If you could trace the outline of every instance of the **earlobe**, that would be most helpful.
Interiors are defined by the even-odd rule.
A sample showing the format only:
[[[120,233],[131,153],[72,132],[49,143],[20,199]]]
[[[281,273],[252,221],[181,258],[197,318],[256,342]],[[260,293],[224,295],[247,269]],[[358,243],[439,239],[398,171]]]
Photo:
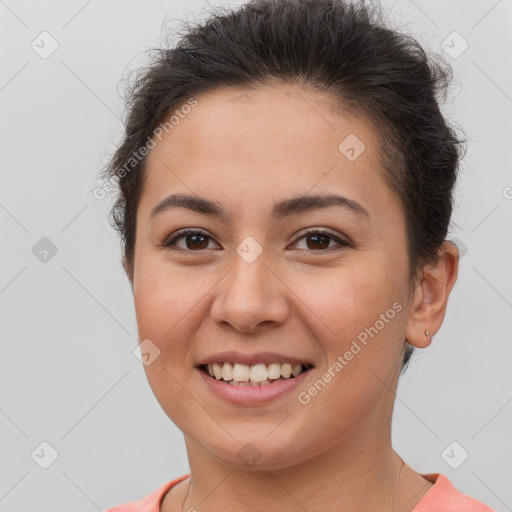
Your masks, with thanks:
[[[415,289],[411,303],[408,323],[405,336],[409,343],[418,348],[425,348],[430,345],[432,337],[441,327],[446,312],[449,295],[457,279],[459,255],[456,245],[446,240],[439,250],[437,263],[423,266],[422,276]]]
[[[122,261],[122,265],[133,289],[133,266],[128,263],[124,257],[123,257]]]

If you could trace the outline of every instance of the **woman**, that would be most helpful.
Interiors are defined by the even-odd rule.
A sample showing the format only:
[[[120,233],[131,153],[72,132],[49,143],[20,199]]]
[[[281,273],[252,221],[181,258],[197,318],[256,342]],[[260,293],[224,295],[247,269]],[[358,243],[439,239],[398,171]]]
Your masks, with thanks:
[[[132,285],[143,361],[149,384],[166,414],[184,433],[191,472],[166,483],[139,502],[113,507],[110,512],[240,511],[278,510],[283,511],[490,511],[489,507],[457,491],[445,474],[415,472],[391,447],[391,419],[398,380],[414,349],[426,348],[441,326],[458,269],[458,250],[446,237],[452,209],[452,193],[461,156],[461,144],[441,114],[436,97],[447,88],[449,71],[425,53],[414,39],[385,27],[378,10],[337,0],[255,0],[233,11],[219,12],[203,24],[190,28],[175,48],[164,50],[131,90],[125,137],[105,171],[107,179],[119,179],[120,193],[111,215],[123,241],[123,265]]]

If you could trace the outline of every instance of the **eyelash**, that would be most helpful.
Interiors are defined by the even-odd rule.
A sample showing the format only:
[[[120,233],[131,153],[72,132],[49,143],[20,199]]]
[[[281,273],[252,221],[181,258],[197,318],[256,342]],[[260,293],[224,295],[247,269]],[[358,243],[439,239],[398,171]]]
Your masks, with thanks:
[[[182,252],[195,253],[202,253],[208,249],[193,250],[180,248],[172,248],[177,241],[190,235],[201,235],[212,240],[213,240],[209,235],[199,230],[186,229],[176,233],[176,235],[171,239],[161,244],[160,245],[171,250],[177,250]],[[302,239],[312,235],[323,235],[328,237],[338,243],[338,248],[334,248],[334,252],[343,248],[354,247],[351,243],[338,237],[331,232],[324,229],[312,229],[312,230],[300,233],[293,243],[295,243]],[[316,250],[308,249],[299,249],[300,252],[317,253],[333,252],[333,248],[329,248],[327,249],[320,249]]]

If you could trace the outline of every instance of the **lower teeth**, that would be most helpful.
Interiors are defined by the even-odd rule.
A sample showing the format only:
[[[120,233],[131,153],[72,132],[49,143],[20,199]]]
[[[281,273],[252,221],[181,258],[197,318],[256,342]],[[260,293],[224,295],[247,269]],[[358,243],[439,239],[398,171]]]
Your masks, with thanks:
[[[254,382],[250,381],[240,382],[234,380],[228,381],[221,381],[230,385],[237,386],[255,387],[264,386],[268,385],[272,383],[281,381],[290,380],[290,378],[286,378],[280,377],[279,379],[267,380],[260,382]]]

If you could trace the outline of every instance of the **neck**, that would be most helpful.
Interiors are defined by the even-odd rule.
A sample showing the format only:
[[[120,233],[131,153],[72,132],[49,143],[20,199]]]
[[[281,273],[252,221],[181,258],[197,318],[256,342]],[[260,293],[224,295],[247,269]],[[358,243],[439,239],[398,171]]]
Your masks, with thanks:
[[[391,422],[393,410],[393,395],[389,394],[365,421],[351,424],[350,432],[333,444],[326,445],[319,452],[317,443],[314,448],[314,454],[303,453],[302,459],[297,462],[285,461],[285,467],[273,466],[243,468],[235,467],[215,457],[200,444],[185,435],[185,439],[191,475],[169,499],[161,510],[166,512],[207,510],[211,512],[252,512],[256,510],[279,510],[283,512],[302,510],[321,510],[325,512],[359,512],[372,509],[376,512],[411,512],[432,486],[430,482],[405,464],[392,448],[391,437]],[[270,446],[269,438],[254,441],[257,446]],[[322,443],[322,433],[318,432],[315,442]],[[297,447],[306,450],[298,437]],[[248,441],[251,437],[251,430],[247,429]],[[294,457],[287,448],[287,455]],[[285,435],[282,442],[288,442]]]
[[[271,509],[283,511],[312,510],[355,512],[371,509],[381,512],[390,512],[403,506],[405,497],[409,497],[409,504],[415,504],[410,500],[412,493],[399,486],[403,478],[410,483],[412,470],[404,466],[402,459],[392,450],[389,431],[377,438],[371,436],[373,443],[364,442],[363,432],[330,448],[312,459],[308,459],[291,467],[273,470],[235,469],[213,458],[191,439],[186,438],[191,474],[188,488],[181,501],[183,510],[206,509],[212,512],[248,511]],[[416,480],[416,496],[420,481]],[[400,512],[406,512],[407,508],[402,508]]]

